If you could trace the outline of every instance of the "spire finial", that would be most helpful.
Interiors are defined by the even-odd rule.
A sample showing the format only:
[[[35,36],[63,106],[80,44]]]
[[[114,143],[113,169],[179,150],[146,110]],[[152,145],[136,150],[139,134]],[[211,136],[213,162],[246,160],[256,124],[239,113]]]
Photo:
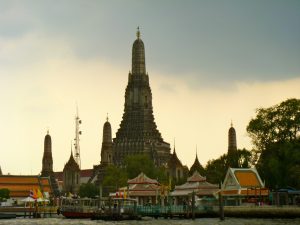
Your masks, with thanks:
[[[73,157],[73,153],[72,144],[72,139],[71,141],[71,157]]]
[[[139,27],[138,25],[136,35],[139,40],[140,38],[140,32]]]
[[[231,127],[233,127],[233,123],[231,118]]]
[[[107,114],[106,120],[108,123],[109,118],[108,117],[108,112]]]
[[[175,146],[175,136],[174,139],[174,153],[176,153]]]
[[[197,152],[197,143],[196,146],[196,159],[198,159]]]
[[[49,135],[49,127],[47,127],[47,135]]]

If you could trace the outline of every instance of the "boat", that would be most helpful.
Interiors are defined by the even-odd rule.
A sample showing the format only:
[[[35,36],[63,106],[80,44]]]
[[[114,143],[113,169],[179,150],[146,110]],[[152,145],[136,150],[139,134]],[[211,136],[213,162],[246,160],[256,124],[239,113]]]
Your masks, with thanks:
[[[85,198],[63,198],[61,202],[61,204],[58,210],[57,209],[57,214],[61,214],[65,217],[68,218],[92,218],[92,217],[97,210],[98,208],[98,201],[97,199]]]
[[[119,220],[140,220],[141,216],[137,214],[137,201],[136,199],[126,198],[112,198],[114,199],[110,199],[105,203],[107,204],[101,204],[97,211],[96,210],[94,214],[92,217],[93,220],[110,220],[114,221]]]
[[[16,218],[16,214],[8,213],[0,213],[0,219],[11,219]]]

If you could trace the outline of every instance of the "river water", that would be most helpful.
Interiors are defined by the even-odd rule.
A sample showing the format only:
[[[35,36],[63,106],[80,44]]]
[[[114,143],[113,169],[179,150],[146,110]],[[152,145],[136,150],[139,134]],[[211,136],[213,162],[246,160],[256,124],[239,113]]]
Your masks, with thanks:
[[[172,219],[155,219],[149,218],[138,221],[118,221],[108,222],[99,220],[81,219],[52,218],[30,219],[16,218],[18,219],[0,220],[0,225],[4,224],[15,225],[101,225],[162,225],[279,225],[283,224],[300,225],[300,218],[296,219],[249,219],[231,218],[227,218],[223,221],[221,221],[217,218],[202,218],[194,220]]]

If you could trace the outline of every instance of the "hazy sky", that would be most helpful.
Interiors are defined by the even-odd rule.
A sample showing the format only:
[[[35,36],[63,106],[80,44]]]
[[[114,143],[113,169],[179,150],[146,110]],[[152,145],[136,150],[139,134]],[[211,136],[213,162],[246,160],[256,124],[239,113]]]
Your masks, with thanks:
[[[290,98],[300,98],[300,1],[284,0],[280,1],[272,0],[230,0],[182,1],[170,0],[94,1],[90,0],[50,1],[20,1],[0,1],[0,97],[1,105],[0,116],[1,120],[0,139],[0,163],[3,173],[20,174],[38,174],[42,167],[43,143],[48,127],[52,138],[52,151],[55,171],[61,171],[70,154],[70,143],[75,134],[74,120],[77,102],[82,121],[81,152],[82,168],[90,168],[100,162],[100,154],[103,124],[108,112],[114,137],[122,118],[124,101],[125,88],[127,84],[128,72],[131,68],[131,52],[132,44],[135,39],[136,27],[140,26],[146,54],[146,68],[149,74],[152,91],[155,120],[164,140],[172,144],[176,137],[176,151],[183,164],[191,166],[195,158],[196,144],[200,161],[204,166],[207,161],[218,157],[227,151],[228,131],[231,119],[236,129],[238,148],[252,149],[251,141],[246,132],[246,127],[250,119],[255,116],[255,109],[259,107],[268,107]]]

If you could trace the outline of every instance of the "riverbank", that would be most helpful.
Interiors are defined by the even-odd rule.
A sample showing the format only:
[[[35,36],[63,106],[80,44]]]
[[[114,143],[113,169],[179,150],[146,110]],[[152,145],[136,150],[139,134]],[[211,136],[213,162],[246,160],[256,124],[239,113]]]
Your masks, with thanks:
[[[247,218],[300,218],[300,207],[296,206],[279,206],[281,207],[273,206],[226,206],[225,205],[224,210],[225,217]]]
[[[147,218],[140,221],[121,221],[117,222],[117,224],[122,225],[171,225],[207,225],[284,225],[300,225],[300,219],[259,219],[231,218],[227,218],[223,221],[221,221],[217,218],[199,218],[195,220],[179,219],[159,219]],[[8,225],[6,224],[15,225],[30,225],[34,224],[43,225],[71,225],[75,224],[86,225],[117,225],[116,222],[110,221],[95,221],[87,219],[76,219],[54,218],[42,218],[38,219],[20,218],[15,219],[5,220],[0,220],[0,225]]]
[[[36,209],[31,207],[0,207],[0,215],[2,215],[0,218],[4,218],[7,216],[11,215],[11,218],[14,214],[15,216],[16,217],[25,217],[23,218],[29,217],[29,218],[38,216],[39,217],[53,217],[57,216],[57,207],[45,206],[44,206]]]

